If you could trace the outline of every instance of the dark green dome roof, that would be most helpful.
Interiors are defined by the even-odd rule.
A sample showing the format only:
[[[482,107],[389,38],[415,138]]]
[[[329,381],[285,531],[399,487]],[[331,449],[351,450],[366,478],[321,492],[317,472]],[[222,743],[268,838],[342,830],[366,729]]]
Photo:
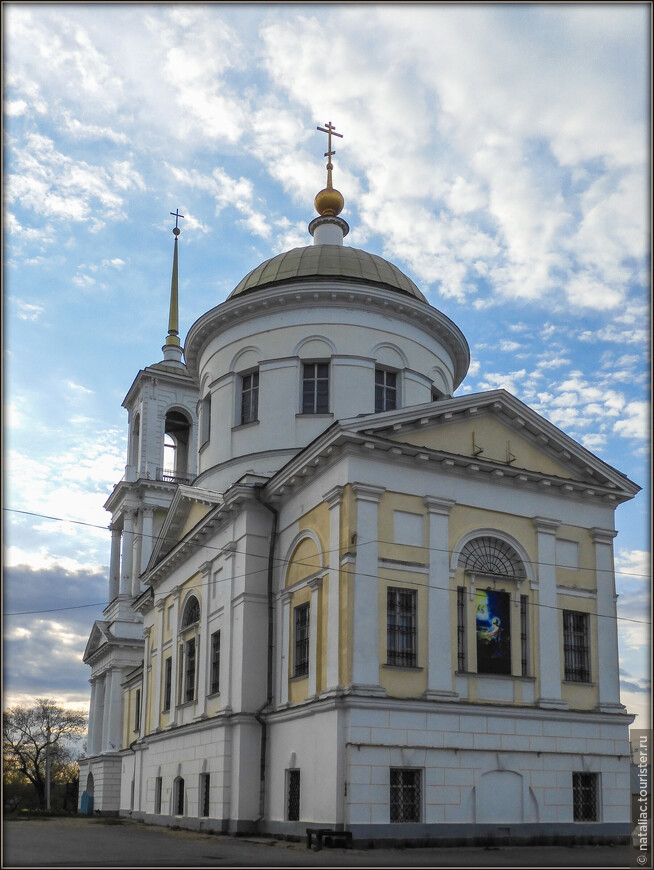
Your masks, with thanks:
[[[423,302],[428,302],[414,282],[394,265],[381,257],[355,248],[338,245],[312,245],[305,247],[292,249],[263,262],[243,278],[228,298],[232,298],[270,285],[306,279],[321,280],[340,280],[369,283],[406,294]]]

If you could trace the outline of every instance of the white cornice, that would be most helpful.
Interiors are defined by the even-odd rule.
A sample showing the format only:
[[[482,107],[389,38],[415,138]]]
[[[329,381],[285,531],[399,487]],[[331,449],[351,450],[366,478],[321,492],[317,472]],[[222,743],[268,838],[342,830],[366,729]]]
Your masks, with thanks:
[[[299,279],[287,284],[278,284],[229,299],[202,315],[190,328],[185,345],[185,354],[190,371],[197,377],[200,355],[207,342],[233,324],[287,309],[317,305],[362,311],[366,313],[375,310],[383,314],[419,326],[446,347],[455,364],[454,381],[457,386],[464,378],[469,365],[469,348],[463,333],[447,316],[429,304],[399,292],[334,276],[328,280]]]

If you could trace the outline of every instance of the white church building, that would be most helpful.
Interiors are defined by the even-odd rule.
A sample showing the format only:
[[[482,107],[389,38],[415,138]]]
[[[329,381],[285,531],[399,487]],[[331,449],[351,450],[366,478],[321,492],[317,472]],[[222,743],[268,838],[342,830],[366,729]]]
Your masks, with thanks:
[[[615,839],[630,833],[629,726],[633,719],[620,703],[613,550],[615,510],[640,488],[503,389],[454,396],[470,365],[469,344],[454,322],[430,304],[413,281],[387,260],[344,244],[349,230],[328,161],[327,186],[314,199],[318,215],[308,226],[312,243],[275,256],[250,271],[227,298],[193,323],[182,349],[178,333],[176,226],[169,326],[162,360],[139,371],[123,403],[128,415],[129,437],[126,471],[106,503],[112,535],[108,605],[92,629],[83,660],[92,668],[88,755],[80,763],[81,808],[157,823],[217,832],[303,835],[308,826],[350,831],[356,844],[412,838],[437,842],[476,838],[522,841]]]

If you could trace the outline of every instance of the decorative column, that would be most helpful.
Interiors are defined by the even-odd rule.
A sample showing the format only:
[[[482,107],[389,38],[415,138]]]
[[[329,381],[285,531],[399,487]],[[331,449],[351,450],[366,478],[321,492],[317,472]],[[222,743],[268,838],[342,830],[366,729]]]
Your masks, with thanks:
[[[352,661],[352,687],[368,694],[386,694],[379,684],[379,635],[378,612],[379,605],[378,578],[378,507],[384,488],[354,482],[352,488],[356,498],[356,523],[357,549],[355,565]]]
[[[538,619],[539,631],[538,676],[540,680],[540,696],[538,702],[542,708],[565,709],[568,705],[561,699],[561,654],[562,640],[559,628],[559,614],[557,609],[556,578],[556,532],[560,524],[559,521],[541,517],[534,517],[532,521],[537,533],[538,587]]]
[[[140,574],[146,570],[153,548],[153,527],[154,509],[150,507],[145,507],[142,512],[141,554],[140,565]]]
[[[220,695],[223,709],[228,711],[232,709],[232,690],[233,686],[232,669],[236,665],[232,643],[233,638],[232,627],[233,614],[232,609],[232,601],[234,597],[234,582],[236,554],[235,549],[236,545],[232,540],[224,547],[222,552],[225,562],[225,574],[224,581],[227,591],[225,605],[223,612],[223,624],[221,631]]]
[[[289,672],[290,623],[290,608],[291,594],[285,591],[280,596],[282,611],[282,623],[280,651],[279,702],[282,706],[288,704]]]
[[[161,598],[155,602],[155,608],[157,612],[157,654],[154,666],[154,701],[152,730],[156,732],[160,731],[161,711],[162,702],[161,698],[163,674],[163,666],[164,654],[163,650],[164,628],[165,598]]]
[[[322,497],[328,503],[330,514],[330,528],[328,562],[329,568],[327,614],[327,652],[325,689],[330,690],[337,688],[340,684],[339,673],[339,658],[340,648],[339,644],[340,628],[340,507],[342,503],[344,487],[336,486]]]
[[[143,537],[142,536],[142,526],[143,520],[141,511],[136,511],[134,515],[135,519],[134,524],[134,541],[133,546],[134,550],[132,576],[132,597],[137,597],[141,591],[140,579]]]
[[[151,638],[152,626],[148,626],[143,628],[144,644],[144,652],[143,671],[140,704],[141,702],[141,709],[139,715],[139,721],[140,725],[139,732],[139,738],[143,739],[147,732],[147,727],[146,718],[147,714],[149,693],[151,692],[151,676],[152,672],[151,667],[147,664],[151,662]],[[147,678],[150,673],[150,679]]]
[[[323,583],[323,578],[317,578],[308,582],[308,585],[311,589],[309,643],[310,647],[309,652],[308,695],[309,699],[313,697],[317,694],[317,668],[319,651],[318,646],[319,599],[319,593]]]
[[[134,534],[134,521],[136,513],[134,510],[127,510],[124,515],[123,524],[122,568],[120,592],[125,595],[132,595],[133,564]]]
[[[97,681],[93,676],[90,680],[91,686],[91,694],[89,710],[89,717],[87,743],[87,754],[89,757],[95,754],[94,750],[97,715],[97,704],[98,698]]]
[[[597,681],[599,685],[599,706],[601,711],[622,713],[626,710],[620,702],[619,679],[618,642],[615,584],[612,540],[617,535],[617,531],[598,528],[592,528],[591,532],[595,548],[595,564],[597,595],[597,609],[598,667]]]
[[[423,697],[435,700],[453,700],[459,696],[453,689],[452,645],[451,640],[451,612],[456,609],[456,596],[450,591],[449,568],[449,514],[456,501],[428,496],[423,499],[428,512],[429,522],[428,546],[429,550],[429,579],[427,593],[428,625],[428,685]]]
[[[171,611],[172,662],[171,671],[171,699],[170,724],[177,725],[177,717],[178,705],[180,701],[179,693],[178,652],[178,632],[177,634],[179,603],[181,591],[179,587],[175,587],[172,591],[173,597],[173,603]]]
[[[111,549],[109,579],[109,602],[113,601],[119,594],[120,578],[120,559],[122,530],[112,523],[109,527],[111,531]]]
[[[197,654],[199,658],[198,673],[197,696],[195,711],[196,716],[206,717],[207,675],[207,663],[211,655],[211,646],[208,634],[209,615],[210,587],[212,572],[212,561],[207,561],[200,566],[203,590],[201,610],[200,631]]]
[[[122,747],[123,717],[123,686],[122,688],[123,675],[122,670],[116,669],[111,672],[111,679],[110,686],[108,686],[109,692],[108,705],[106,695],[105,698],[105,709],[109,709],[108,724],[108,732],[105,739],[105,751],[110,752],[119,752]]]
[[[92,679],[95,686],[95,711],[93,715],[93,726],[89,733],[89,756],[97,756],[102,752],[104,743],[103,736],[105,701],[105,676],[96,677]]]
[[[113,671],[105,671],[103,681],[103,699],[104,697],[102,724],[102,732],[101,742],[98,751],[102,753],[109,751],[110,713],[110,704],[111,690]]]

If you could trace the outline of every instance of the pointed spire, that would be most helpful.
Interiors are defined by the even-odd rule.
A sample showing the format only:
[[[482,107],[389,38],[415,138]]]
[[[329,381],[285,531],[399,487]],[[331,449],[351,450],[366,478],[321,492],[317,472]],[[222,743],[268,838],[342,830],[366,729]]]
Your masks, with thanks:
[[[327,244],[342,245],[344,236],[349,232],[349,226],[342,218],[338,217],[344,206],[344,199],[341,193],[333,187],[332,177],[333,165],[330,158],[336,153],[332,148],[332,135],[343,139],[343,134],[337,133],[330,120],[325,127],[317,127],[318,131],[328,133],[328,151],[323,155],[328,158],[327,167],[327,186],[316,195],[314,205],[320,216],[313,219],[309,225],[309,231],[314,238],[314,245]]]
[[[178,237],[181,231],[178,226],[178,219],[185,217],[179,214],[178,208],[175,213],[169,213],[176,218],[176,225],[172,232],[175,236],[169,313],[168,334],[163,349],[164,361],[182,364],[182,350],[179,338],[178,303]]]

